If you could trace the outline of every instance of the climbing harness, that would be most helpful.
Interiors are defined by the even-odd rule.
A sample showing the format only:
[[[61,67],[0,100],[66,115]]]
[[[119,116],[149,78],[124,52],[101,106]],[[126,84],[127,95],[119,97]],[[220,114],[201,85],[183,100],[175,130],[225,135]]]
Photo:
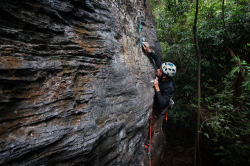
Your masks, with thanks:
[[[140,41],[141,46],[142,45],[141,32],[141,12],[142,11],[138,10],[139,16],[139,31]]]
[[[170,107],[170,111],[171,110],[174,104],[174,102],[171,97],[170,100],[169,104],[167,108],[166,114],[166,118],[165,119],[167,123],[167,116],[168,110]]]

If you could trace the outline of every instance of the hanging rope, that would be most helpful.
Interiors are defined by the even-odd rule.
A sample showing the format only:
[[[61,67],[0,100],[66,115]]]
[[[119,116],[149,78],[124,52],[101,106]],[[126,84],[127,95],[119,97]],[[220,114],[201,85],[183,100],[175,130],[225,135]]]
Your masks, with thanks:
[[[148,152],[149,158],[149,166],[151,166],[151,128],[153,117],[152,118],[153,110],[153,106],[152,108],[152,112],[150,118],[149,124],[150,128],[150,134],[149,145],[148,149],[149,147],[149,154]]]

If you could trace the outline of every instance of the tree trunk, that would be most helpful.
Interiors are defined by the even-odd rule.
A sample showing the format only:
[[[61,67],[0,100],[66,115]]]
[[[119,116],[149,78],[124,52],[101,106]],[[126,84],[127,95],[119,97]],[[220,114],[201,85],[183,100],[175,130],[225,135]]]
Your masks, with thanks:
[[[194,154],[194,158],[193,165],[196,166],[196,158],[197,146],[199,149],[199,138],[200,122],[200,98],[201,94],[200,83],[200,61],[201,57],[198,43],[197,28],[196,26],[197,22],[198,8],[198,6],[199,0],[196,0],[196,13],[194,23],[193,29],[195,45],[197,57],[197,61],[198,75],[197,82],[198,80],[198,102],[197,119],[197,123],[196,134],[195,141]]]

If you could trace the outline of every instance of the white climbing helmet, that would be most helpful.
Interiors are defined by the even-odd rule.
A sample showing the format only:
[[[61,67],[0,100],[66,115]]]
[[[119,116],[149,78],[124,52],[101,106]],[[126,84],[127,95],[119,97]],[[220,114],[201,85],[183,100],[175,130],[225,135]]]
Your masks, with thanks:
[[[170,77],[173,77],[175,75],[176,71],[176,67],[173,63],[169,62],[166,62],[162,64],[162,69],[163,73],[164,73]]]

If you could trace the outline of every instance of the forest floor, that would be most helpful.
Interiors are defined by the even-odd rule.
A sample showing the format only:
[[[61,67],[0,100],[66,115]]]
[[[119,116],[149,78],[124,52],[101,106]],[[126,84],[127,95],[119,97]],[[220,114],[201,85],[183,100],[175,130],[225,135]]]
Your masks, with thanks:
[[[193,164],[194,148],[193,142],[194,144],[194,132],[189,128],[190,129],[185,128],[181,128],[178,126],[167,126],[167,123],[164,123],[163,126],[164,130],[168,131],[166,135],[167,135],[167,141],[166,139],[167,144],[166,148],[165,155],[162,160],[162,166],[192,166]],[[200,141],[200,147],[197,153],[196,160],[196,165],[199,166],[222,166],[219,162],[219,158],[214,155],[209,147],[209,144],[203,144],[207,142],[206,141],[205,139],[204,141]],[[201,155],[201,159],[199,155],[199,153]]]
[[[193,148],[189,148],[177,147],[169,145],[167,145],[165,155],[163,158],[161,166],[193,166],[193,152],[194,154]],[[199,155],[197,155],[196,165],[199,166],[221,166],[221,164],[219,164],[219,162],[214,161],[213,154],[211,157],[211,154],[207,154],[207,156],[210,160],[208,161],[203,158],[200,161]],[[203,148],[202,150],[204,150]]]
[[[180,147],[177,148],[170,145],[169,144],[166,148],[166,152],[164,157],[162,161],[162,166],[192,166],[193,156],[193,150],[192,148],[186,149],[184,149]]]

